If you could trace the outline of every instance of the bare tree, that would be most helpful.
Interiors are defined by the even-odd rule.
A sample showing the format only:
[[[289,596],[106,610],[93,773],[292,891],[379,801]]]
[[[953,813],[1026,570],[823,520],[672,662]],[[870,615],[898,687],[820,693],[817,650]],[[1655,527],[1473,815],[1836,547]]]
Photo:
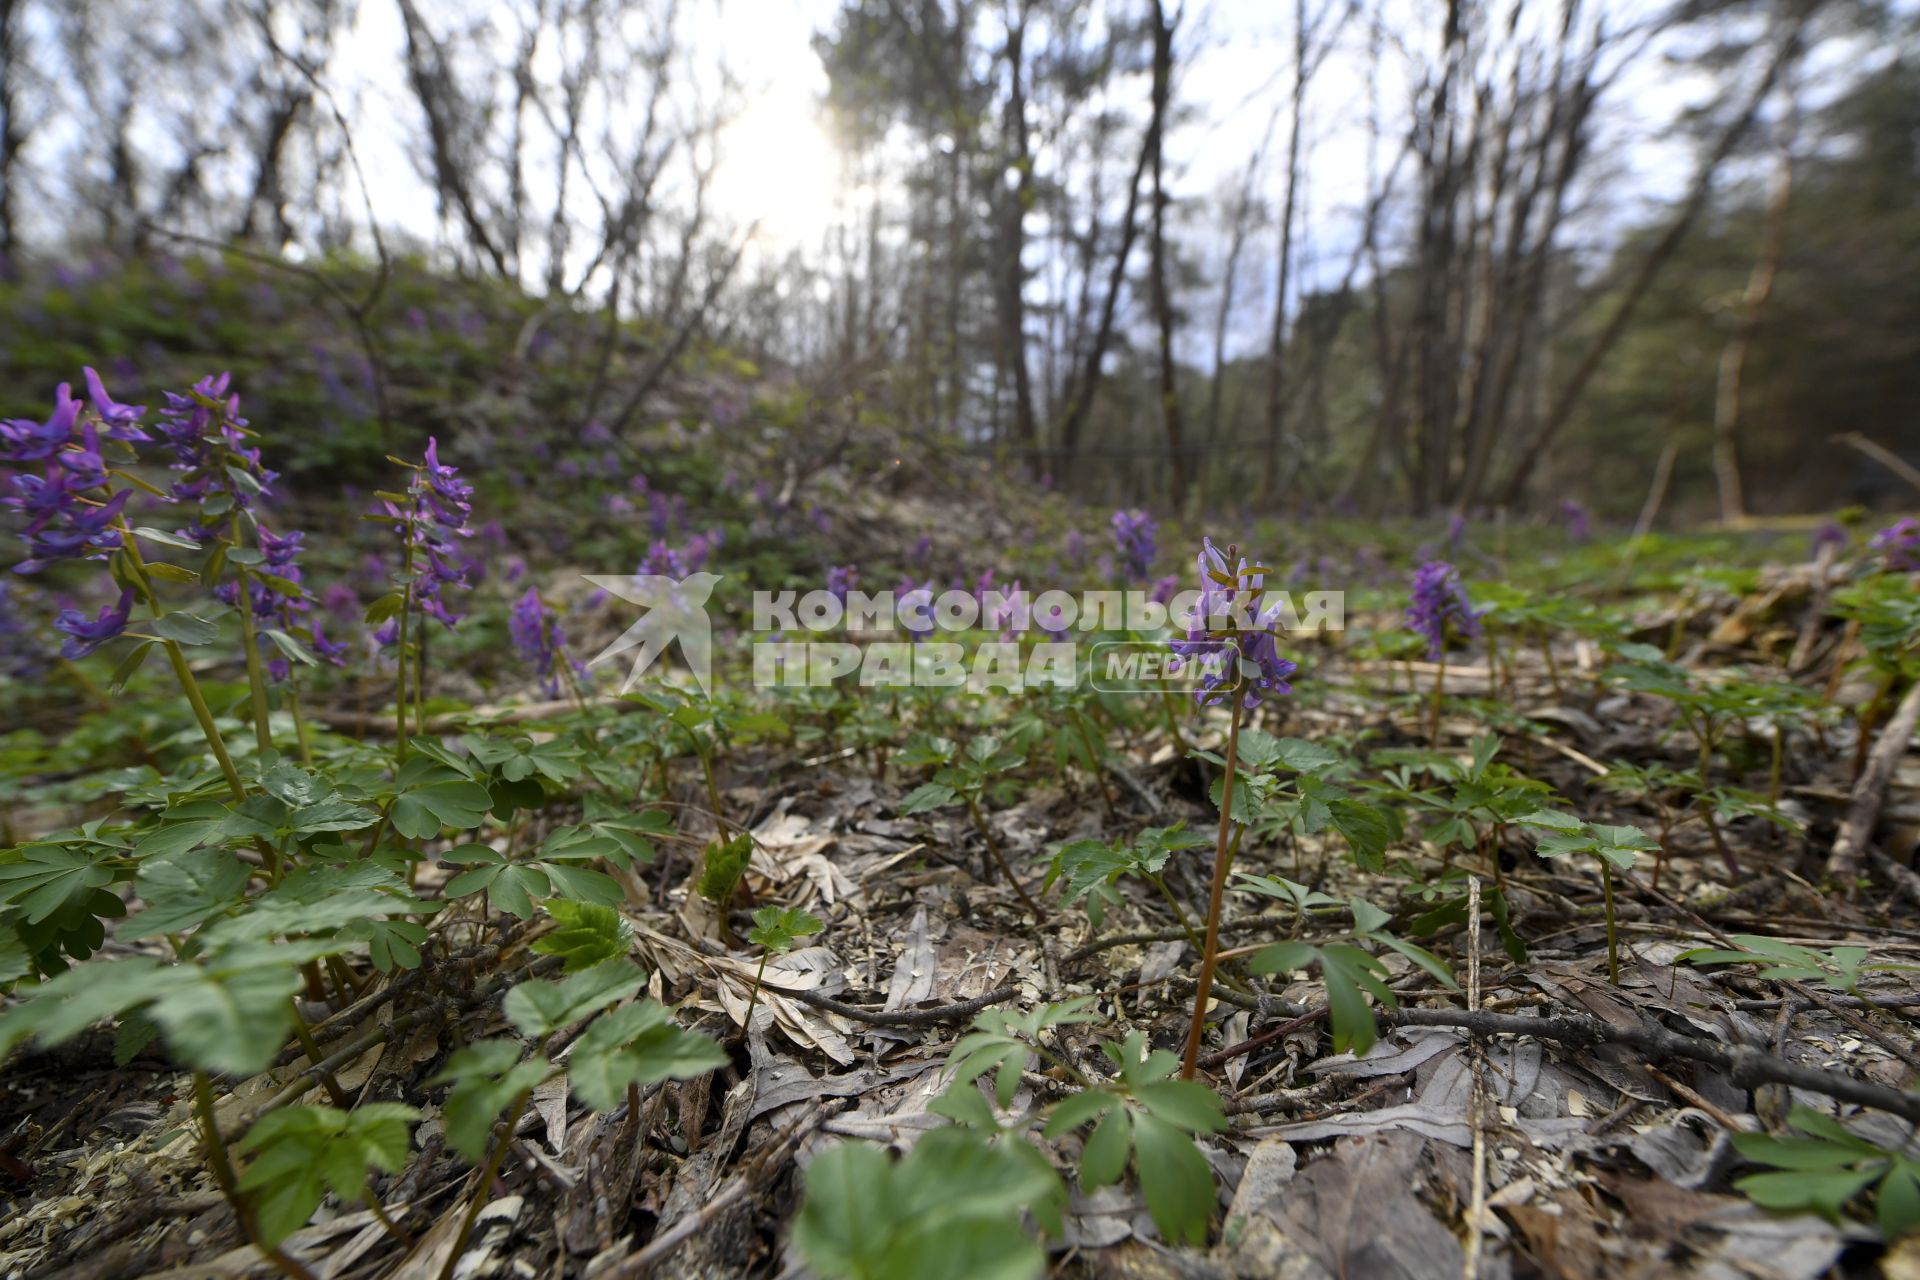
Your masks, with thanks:
[[[1733,330],[1724,346],[1717,366],[1713,432],[1713,460],[1723,522],[1732,523],[1742,521],[1747,513],[1741,470],[1740,432],[1744,370],[1777,277],[1784,252],[1793,183],[1796,106],[1790,81],[1785,88],[1786,102],[1775,148],[1775,163],[1765,211],[1761,245],[1738,305]]]
[[[1186,498],[1187,480],[1182,418],[1173,346],[1176,321],[1167,278],[1166,214],[1169,202],[1164,180],[1164,142],[1172,82],[1174,34],[1182,13],[1169,17],[1161,0],[1153,0],[1153,88],[1147,147],[1151,153],[1152,199],[1150,246],[1151,293],[1158,333],[1159,395],[1169,458],[1169,488],[1173,507],[1179,511]]]

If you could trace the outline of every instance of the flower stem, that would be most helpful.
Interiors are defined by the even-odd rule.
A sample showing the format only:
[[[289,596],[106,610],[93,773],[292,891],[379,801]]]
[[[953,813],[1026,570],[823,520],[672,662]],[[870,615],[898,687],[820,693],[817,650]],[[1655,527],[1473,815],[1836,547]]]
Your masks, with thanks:
[[[750,997],[749,1006],[745,1016],[745,1026],[750,1029],[752,1015],[757,1005],[757,1000],[769,954],[769,949],[763,948]]]
[[[458,1261],[469,1241],[478,1216],[486,1202],[488,1189],[498,1175],[511,1142],[513,1133],[531,1097],[532,1089],[523,1089],[516,1097],[464,1214],[452,1247],[438,1275],[438,1280],[451,1280]]]
[[[1237,690],[1230,692],[1232,703],[1214,868],[1210,892],[1205,943],[1200,974],[1196,986],[1194,1008],[1184,1051],[1181,1078],[1192,1079],[1195,1074],[1208,1001],[1218,961],[1220,919],[1225,885],[1231,860],[1229,841],[1232,828],[1232,800],[1237,761],[1237,744],[1241,719],[1241,699]]]
[[[1444,680],[1447,666],[1445,651],[1442,650],[1437,666],[1429,702],[1429,722],[1428,726],[1430,746],[1437,749],[1442,700],[1444,696]]]
[[[1048,918],[1044,911],[1029,894],[1011,867],[998,845],[980,811],[976,799],[969,792],[965,797],[970,816],[976,828],[982,836],[988,850],[1002,872],[1011,883],[1019,896],[1038,924],[1044,925]]]
[[[1602,875],[1607,935],[1609,980],[1612,985],[1619,986],[1619,967],[1617,951],[1617,935],[1613,878],[1611,872],[1611,864],[1602,859]]]
[[[210,710],[180,646],[173,640],[162,638],[161,643],[167,654],[176,679],[194,712],[203,734],[236,800],[245,799],[246,789],[226,749]],[[164,615],[145,567],[145,563],[131,530],[122,519],[118,524],[128,567],[136,586],[156,620]]]
[[[246,574],[243,569],[237,576],[240,621],[243,640],[245,666],[248,678],[256,747],[263,758],[272,748],[268,707],[263,665],[260,660],[257,631],[252,609],[252,599]]]
[[[208,1167],[219,1189],[233,1211],[244,1235],[290,1280],[316,1280],[311,1271],[277,1247],[267,1245],[260,1241],[257,1224],[251,1211],[239,1190],[226,1145],[215,1119],[209,1078],[204,1071],[195,1071],[193,1075],[194,1109],[202,1132]]]

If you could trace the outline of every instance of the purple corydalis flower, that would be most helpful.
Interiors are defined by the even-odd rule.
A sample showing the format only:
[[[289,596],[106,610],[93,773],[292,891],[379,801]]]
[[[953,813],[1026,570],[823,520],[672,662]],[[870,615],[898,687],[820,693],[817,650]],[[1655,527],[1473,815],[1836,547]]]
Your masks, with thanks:
[[[858,586],[858,572],[856,567],[852,565],[830,566],[827,573],[826,591],[844,606],[851,590]]]
[[[72,440],[81,404],[71,397],[69,384],[62,383],[57,386],[55,409],[45,424],[22,418],[0,421],[0,458],[11,463],[39,462],[51,458]]]
[[[1143,581],[1150,578],[1152,565],[1157,549],[1157,525],[1150,515],[1140,510],[1116,510],[1110,520],[1116,547],[1130,579]]]
[[[1579,501],[1567,500],[1559,504],[1557,510],[1565,523],[1569,540],[1576,545],[1583,544],[1590,538],[1590,517],[1585,507]]]
[[[1267,605],[1264,599],[1264,570],[1239,557],[1237,546],[1223,552],[1206,537],[1197,562],[1201,581],[1200,598],[1189,617],[1186,639],[1170,643],[1176,656],[1169,665],[1177,671],[1189,660],[1200,664],[1200,680],[1194,696],[1202,706],[1223,705],[1228,690],[1239,689],[1241,707],[1251,710],[1268,697],[1291,694],[1290,680],[1298,665],[1279,654],[1274,633],[1287,602],[1283,599]]]
[[[1456,568],[1447,562],[1435,560],[1422,564],[1415,573],[1407,617],[1410,628],[1427,639],[1429,660],[1437,660],[1443,654],[1450,628],[1457,636],[1470,637],[1480,634],[1479,614],[1471,605]]]
[[[1086,539],[1078,530],[1070,530],[1066,536],[1064,544],[1064,556],[1069,567],[1078,568],[1084,564],[1087,552]]]
[[[97,372],[91,367],[84,367],[83,372],[89,404],[102,421],[109,438],[129,442],[144,442],[152,439],[137,425],[146,412],[146,406],[121,405],[115,402],[107,392]]]
[[[134,592],[129,588],[123,590],[115,604],[103,607],[92,620],[76,608],[62,611],[54,623],[55,629],[70,637],[62,644],[62,657],[73,660],[85,657],[102,645],[122,634],[128,625]]]
[[[327,612],[337,620],[343,622],[351,622],[357,619],[361,612],[359,597],[352,587],[342,582],[334,582],[327,587],[322,596],[322,603]]]
[[[677,579],[686,578],[691,571],[679,552],[668,545],[663,539],[652,544],[636,571],[640,576],[661,576]]]
[[[1177,575],[1167,575],[1155,581],[1152,587],[1150,598],[1154,604],[1167,605],[1179,591],[1179,579]]]
[[[1836,522],[1829,520],[1817,528],[1812,536],[1810,550],[1813,555],[1817,556],[1826,548],[1830,546],[1837,550],[1844,548],[1849,541],[1849,537],[1845,528]]]
[[[556,697],[559,687],[556,663],[563,658],[565,637],[555,612],[543,603],[536,588],[530,587],[512,608],[509,618],[509,632],[517,650],[534,668],[548,697]]]
[[[315,655],[335,666],[344,666],[344,658],[350,647],[344,642],[331,642],[324,633],[321,621],[318,617],[311,619],[309,628],[311,641],[310,648]]]
[[[1904,517],[1874,535],[1870,545],[1872,550],[1881,553],[1885,569],[1894,572],[1920,572],[1920,521],[1910,517]]]

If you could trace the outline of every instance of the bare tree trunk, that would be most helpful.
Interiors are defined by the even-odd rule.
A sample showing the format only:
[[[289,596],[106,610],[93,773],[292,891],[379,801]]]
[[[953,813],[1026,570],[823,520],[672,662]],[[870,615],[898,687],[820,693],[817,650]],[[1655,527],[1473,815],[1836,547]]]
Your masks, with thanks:
[[[1763,244],[1748,279],[1736,325],[1722,351],[1717,370],[1713,433],[1713,459],[1723,522],[1731,524],[1744,520],[1747,513],[1741,470],[1739,440],[1744,368],[1773,288],[1784,249],[1793,180],[1793,144],[1790,126],[1783,130],[1767,207]]]
[[[1743,106],[1698,165],[1690,189],[1677,215],[1657,242],[1647,252],[1595,341],[1591,344],[1522,453],[1501,490],[1500,503],[1510,506],[1518,502],[1543,456],[1568,421],[1585,388],[1624,331],[1655,278],[1697,220],[1710,195],[1713,177],[1750,127],[1783,71],[1797,57],[1808,20],[1821,0],[1803,0],[1792,13],[1763,74]]]
[[[17,267],[13,260],[18,253],[17,216],[20,200],[18,186],[21,170],[17,157],[26,143],[27,132],[20,113],[24,67],[24,43],[21,30],[22,17],[20,0],[0,0],[0,190],[0,253],[6,260],[0,267],[0,276],[10,276]]]
[[[1003,132],[1004,159],[1014,168],[1015,180],[1010,192],[1003,183],[996,186],[1003,204],[1000,253],[1000,333],[1001,367],[1011,378],[1014,438],[1031,475],[1041,474],[1032,384],[1026,349],[1026,321],[1024,299],[1024,223],[1032,191],[1032,163],[1029,149],[1024,82],[1024,43],[1029,0],[1015,0],[1015,10],[1008,20],[1006,45],[1009,85]]]
[[[1275,120],[1270,118],[1267,133],[1260,146],[1250,158],[1231,210],[1228,245],[1222,271],[1220,299],[1216,310],[1212,335],[1213,369],[1209,390],[1205,437],[1202,443],[1203,451],[1210,452],[1219,444],[1224,408],[1226,345],[1236,291],[1239,264],[1253,219],[1255,182],[1264,160]]]
[[[1099,323],[1084,354],[1084,367],[1076,383],[1060,433],[1061,472],[1063,477],[1070,468],[1102,377],[1104,358],[1112,339],[1119,296],[1124,289],[1126,267],[1138,229],[1138,207],[1140,186],[1150,160],[1159,125],[1157,120],[1150,123],[1129,183],[1128,196],[1121,224],[1121,240],[1115,251],[1101,308]]]
[[[1158,325],[1159,380],[1163,419],[1170,457],[1169,482],[1173,510],[1177,512],[1184,506],[1187,482],[1181,409],[1179,404],[1173,343],[1175,321],[1167,276],[1165,220],[1169,198],[1165,192],[1163,176],[1165,122],[1171,89],[1173,37],[1179,14],[1169,20],[1160,0],[1154,0],[1153,104],[1150,129],[1152,158],[1153,205],[1151,227],[1151,269],[1153,302]]]
[[[1279,218],[1280,237],[1275,280],[1275,294],[1269,353],[1267,396],[1267,438],[1261,492],[1271,500],[1278,480],[1278,458],[1285,431],[1286,410],[1287,306],[1290,289],[1294,231],[1300,175],[1299,158],[1303,126],[1303,108],[1310,72],[1308,66],[1309,27],[1305,0],[1295,0],[1295,47],[1286,171],[1286,187]]]

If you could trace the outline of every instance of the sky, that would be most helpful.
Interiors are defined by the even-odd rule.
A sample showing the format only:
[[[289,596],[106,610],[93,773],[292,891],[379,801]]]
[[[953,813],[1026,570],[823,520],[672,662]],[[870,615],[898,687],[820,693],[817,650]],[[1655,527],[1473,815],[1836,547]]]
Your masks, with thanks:
[[[822,115],[827,78],[811,42],[834,18],[837,0],[681,0],[684,29],[695,67],[727,65],[743,88],[742,108],[723,133],[713,192],[714,206],[736,226],[759,225],[749,258],[815,247],[835,220],[842,188],[839,158]],[[1188,0],[1177,48],[1176,102],[1187,115],[1168,140],[1170,189],[1190,220],[1237,182],[1269,127],[1274,130],[1262,191],[1277,202],[1287,120],[1273,109],[1284,98],[1292,51],[1292,5],[1283,0]],[[1352,250],[1367,189],[1368,67],[1361,24],[1355,20],[1314,83],[1306,118],[1299,280],[1308,285],[1338,279]],[[402,79],[403,30],[394,0],[360,0],[355,24],[332,70],[351,112],[378,219],[429,244],[439,236],[433,197],[406,151],[409,133],[382,125],[418,113]],[[1602,104],[1597,152],[1620,158],[1581,234],[1601,239],[1645,216],[1649,203],[1682,190],[1692,167],[1686,144],[1669,134],[1668,125],[1683,109],[1710,101],[1718,86],[1656,55],[1645,57]],[[1270,232],[1251,248],[1232,329],[1240,346],[1262,342],[1260,317],[1272,313]],[[1380,163],[1389,162],[1408,111],[1406,83],[1396,81],[1391,55],[1381,91],[1388,139]],[[1431,34],[1434,9],[1423,0],[1391,0],[1397,29]],[[1632,22],[1656,0],[1586,0],[1614,26]],[[1219,235],[1189,236],[1211,271],[1224,253]],[[1529,14],[1552,16],[1553,0],[1531,0]]]
[[[716,174],[715,200],[740,224],[760,220],[762,236],[772,250],[815,243],[834,218],[839,161],[819,106],[828,81],[811,43],[816,31],[830,25],[836,0],[696,0],[684,10],[692,47],[723,55],[745,88],[746,107],[723,135],[724,160]],[[1189,0],[1194,7],[1181,36],[1178,97],[1190,120],[1168,139],[1175,196],[1201,200],[1236,181],[1272,120],[1291,55],[1290,6],[1281,0]],[[399,74],[404,38],[397,7],[388,0],[361,0],[355,26],[335,64],[357,116],[357,138],[382,220],[429,239],[436,231],[432,197],[406,152],[406,134],[378,127],[380,120],[415,111]],[[1316,82],[1307,117],[1314,189],[1307,193],[1307,225],[1348,215],[1361,201],[1365,187],[1364,147],[1358,145],[1367,112],[1365,75],[1355,24]],[[1690,94],[1667,77],[1658,82],[1665,106],[1636,91],[1637,114],[1664,114]],[[1272,157],[1277,164],[1287,123],[1281,116]]]

